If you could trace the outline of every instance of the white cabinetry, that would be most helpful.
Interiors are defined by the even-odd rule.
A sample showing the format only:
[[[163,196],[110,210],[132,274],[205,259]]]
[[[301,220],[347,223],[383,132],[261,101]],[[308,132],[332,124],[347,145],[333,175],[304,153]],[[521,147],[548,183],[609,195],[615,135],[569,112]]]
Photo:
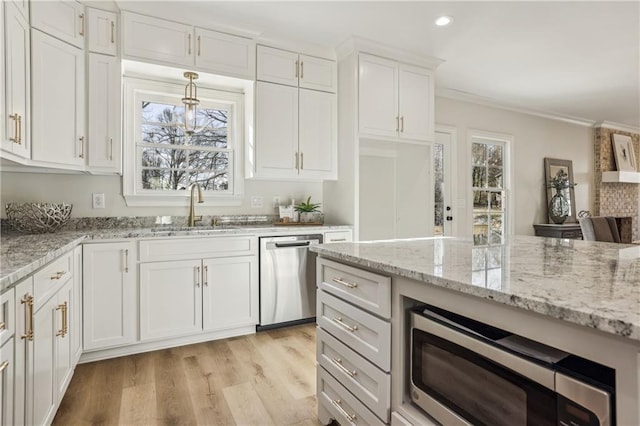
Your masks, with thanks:
[[[89,351],[109,347],[129,344],[135,342],[137,325],[136,316],[136,308],[137,292],[135,262],[135,242],[86,243],[83,247],[83,334],[84,338],[83,343],[85,351]]]
[[[428,141],[433,140],[434,130],[434,87],[433,72],[427,69],[403,64],[390,60],[370,55],[359,54],[359,130],[361,135],[404,139],[419,141]]]
[[[79,48],[84,48],[84,44],[86,25],[86,18],[84,12],[84,7],[79,3],[75,1],[33,1],[31,4],[31,26]]]
[[[254,79],[255,43],[250,39],[222,33],[165,20],[127,12],[123,12],[123,56],[135,59],[149,60],[155,62],[191,67],[212,73],[247,79]]]
[[[121,157],[120,118],[120,72],[117,58],[110,56],[94,53],[89,53],[88,58],[89,62],[88,73],[88,138],[87,145],[88,155],[87,164],[90,171],[111,172],[120,172]]]
[[[11,289],[0,295],[0,425],[10,425],[14,424],[14,390],[15,365],[14,352],[15,331],[14,296],[14,290]]]
[[[360,54],[359,87],[359,112],[360,134],[381,137],[387,137],[420,141],[428,141],[433,140],[433,119],[434,91],[433,72],[427,69],[399,63],[395,61],[364,54]]]
[[[23,16],[24,18],[28,20],[29,14],[29,0],[8,0],[4,3],[10,3],[14,5],[20,12]]]
[[[14,425],[34,424],[31,419],[33,398],[26,399],[27,391],[32,392],[32,382],[26,378],[31,376],[31,364],[27,370],[27,354],[29,354],[29,359],[31,359],[33,352],[33,310],[34,306],[33,301],[33,277],[28,277],[16,285],[15,290],[16,327],[15,334],[15,366],[14,389]]]
[[[0,82],[3,86],[4,91],[2,125],[2,150],[26,159],[31,157],[30,133],[30,51],[31,47],[29,26],[28,21],[13,2],[3,2],[4,14],[4,58],[4,79]]]
[[[337,67],[335,61],[305,55],[265,46],[257,46],[257,80],[298,87],[334,93],[337,91]]]
[[[76,365],[82,353],[82,270],[82,247],[78,246],[73,251],[73,288],[71,298],[72,303],[69,312],[69,316],[71,343],[72,364]]]
[[[117,14],[110,12],[91,8],[87,8],[88,32],[88,51],[94,53],[99,53],[114,56],[117,54],[117,36],[118,32],[117,25]]]
[[[352,229],[345,229],[347,230],[325,231],[323,243],[340,242],[351,242],[353,237]]]
[[[86,149],[84,127],[85,129],[84,51],[39,31],[32,31],[32,123],[33,135],[32,159],[41,161],[83,168]],[[52,64],[56,68],[52,71]]]

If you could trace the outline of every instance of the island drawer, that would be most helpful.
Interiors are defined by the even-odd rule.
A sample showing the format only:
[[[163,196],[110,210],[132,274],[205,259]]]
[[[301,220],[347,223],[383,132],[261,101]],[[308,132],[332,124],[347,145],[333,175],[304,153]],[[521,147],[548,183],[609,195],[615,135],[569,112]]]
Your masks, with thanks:
[[[365,406],[323,368],[319,367],[317,370],[317,389],[318,403],[325,407],[336,421],[341,424],[381,426],[385,424],[379,419]]]
[[[143,262],[152,261],[158,261],[181,260],[214,257],[225,257],[257,254],[257,238],[249,236],[221,236],[217,237],[211,237],[173,238],[165,239],[143,240],[139,242],[139,260]]]
[[[391,330],[390,323],[380,319],[323,291],[318,291],[316,318],[318,325],[327,331],[352,349],[360,354],[386,372],[390,371],[390,352]]]
[[[389,420],[390,396],[390,375],[383,372],[361,356],[353,351],[322,329],[317,328],[317,362],[334,376],[340,383],[352,393],[372,411],[385,422]]]
[[[389,320],[391,312],[391,282],[390,278],[377,274],[359,269],[323,258],[318,258],[317,281],[320,289],[337,296],[361,308]]]
[[[73,276],[73,253],[69,252],[54,260],[34,274],[34,310],[38,310],[40,306],[46,302],[65,283]]]
[[[0,346],[5,343],[8,339],[12,337],[15,331],[15,313],[14,288],[6,291],[0,296]]]

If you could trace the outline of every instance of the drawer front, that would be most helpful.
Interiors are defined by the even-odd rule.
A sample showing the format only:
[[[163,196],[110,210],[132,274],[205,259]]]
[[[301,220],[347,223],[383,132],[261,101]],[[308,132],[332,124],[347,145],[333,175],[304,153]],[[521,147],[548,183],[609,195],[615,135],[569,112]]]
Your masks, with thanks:
[[[353,351],[322,329],[317,328],[317,361],[323,367],[346,388],[353,394],[381,419],[386,422],[389,420],[390,404],[390,375],[383,372],[358,354]]]
[[[15,334],[15,303],[14,290],[13,288],[0,295],[0,345],[4,344],[10,338]]]
[[[337,422],[343,425],[385,425],[375,415],[327,372],[321,367],[317,367],[317,389],[318,404],[322,404],[332,415]]]
[[[344,230],[342,231],[329,231],[325,232],[324,243],[339,242],[352,242],[352,230]]]
[[[34,274],[34,310],[37,310],[41,306],[71,278],[73,273],[73,253],[69,252],[50,263]]]
[[[320,326],[352,349],[360,354],[386,372],[390,372],[390,357],[391,329],[390,324],[323,291],[319,291],[317,301],[317,321]]]
[[[224,257],[257,254],[257,237],[244,236],[240,237],[235,236],[229,237],[212,237],[204,238],[200,237],[145,240],[139,242],[139,260],[144,262],[149,261],[160,261],[192,259],[214,257]]]
[[[354,304],[361,308],[387,319],[391,316],[391,282],[390,278],[332,261],[327,259],[318,258],[317,279],[319,288]]]

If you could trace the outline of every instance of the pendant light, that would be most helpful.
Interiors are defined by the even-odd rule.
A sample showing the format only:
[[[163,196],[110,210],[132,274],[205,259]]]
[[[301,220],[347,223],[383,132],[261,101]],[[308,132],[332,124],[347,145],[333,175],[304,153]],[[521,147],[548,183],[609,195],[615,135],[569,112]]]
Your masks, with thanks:
[[[189,81],[185,87],[185,93],[182,99],[185,109],[183,118],[184,122],[185,133],[188,135],[192,135],[197,132],[198,128],[197,124],[198,120],[197,113],[197,107],[200,101],[197,97],[197,87],[194,81],[200,76],[195,72],[186,71],[188,72],[184,72],[184,77],[189,79]]]

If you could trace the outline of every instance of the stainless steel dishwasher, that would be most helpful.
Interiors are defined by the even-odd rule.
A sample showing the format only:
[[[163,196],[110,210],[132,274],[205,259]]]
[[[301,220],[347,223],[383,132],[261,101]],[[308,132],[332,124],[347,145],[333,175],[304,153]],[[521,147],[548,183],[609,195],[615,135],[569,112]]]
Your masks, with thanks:
[[[260,238],[260,324],[257,329],[261,329],[312,321],[315,317],[316,309],[316,274],[315,255],[308,250],[309,245],[322,243],[322,235],[318,234],[305,235],[266,237]]]

